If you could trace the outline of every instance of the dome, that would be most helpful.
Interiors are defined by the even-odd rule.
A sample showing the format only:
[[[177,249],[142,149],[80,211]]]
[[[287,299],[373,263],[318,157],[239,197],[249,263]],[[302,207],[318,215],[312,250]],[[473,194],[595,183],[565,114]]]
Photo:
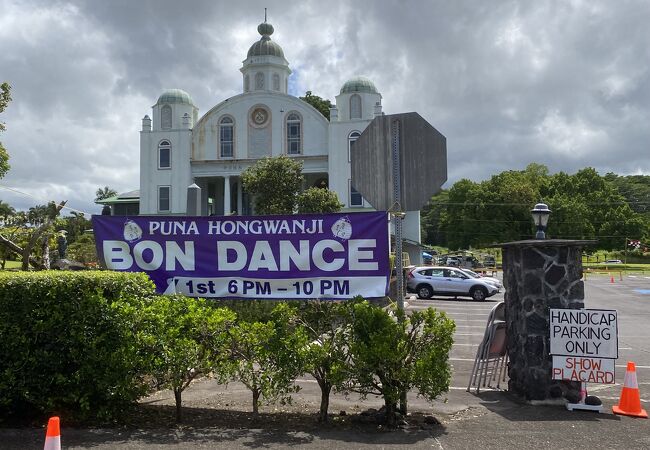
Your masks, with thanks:
[[[191,97],[188,93],[180,89],[168,89],[163,92],[158,99],[157,104],[168,103],[174,103],[187,104],[193,106],[195,106]]]
[[[271,40],[270,36],[275,31],[271,24],[264,22],[258,26],[258,31],[262,36],[262,38],[251,46],[246,57],[259,56],[274,56],[284,58],[284,54],[282,48],[276,43]]]
[[[379,94],[373,82],[367,78],[363,77],[356,77],[349,80],[345,83],[341,89],[340,94],[347,93],[361,92]]]

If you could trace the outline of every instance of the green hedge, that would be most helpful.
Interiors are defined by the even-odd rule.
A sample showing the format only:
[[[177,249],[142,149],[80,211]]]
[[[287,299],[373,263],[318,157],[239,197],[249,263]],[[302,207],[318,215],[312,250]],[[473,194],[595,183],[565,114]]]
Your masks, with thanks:
[[[76,420],[110,421],[145,392],[133,329],[136,319],[136,304],[154,295],[154,286],[146,275],[114,272],[51,272],[0,273],[0,420],[24,422],[27,417],[37,418],[54,414],[63,414]]]
[[[197,375],[204,374],[243,382],[253,393],[254,411],[261,396],[270,401],[294,391],[292,385],[295,375],[307,372],[317,375],[322,391],[320,418],[326,418],[330,389],[385,396],[387,411],[395,411],[398,392],[416,387],[419,394],[431,400],[448,388],[450,369],[447,361],[454,330],[453,321],[431,310],[417,312],[396,322],[387,310],[373,306],[361,299],[343,304],[327,302],[211,301],[155,295],[154,285],[145,274],[109,272],[52,272],[0,273],[0,424],[23,424],[52,415],[63,415],[67,422],[104,423],[115,421],[153,386],[174,388],[177,405],[177,417],[180,421],[181,393]]]

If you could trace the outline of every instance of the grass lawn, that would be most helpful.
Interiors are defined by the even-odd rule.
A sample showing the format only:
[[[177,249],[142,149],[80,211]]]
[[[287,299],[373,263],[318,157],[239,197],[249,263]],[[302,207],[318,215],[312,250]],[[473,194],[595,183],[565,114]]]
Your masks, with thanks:
[[[616,264],[594,263],[584,263],[583,266],[585,269],[589,269],[593,271],[605,271],[618,272],[622,271],[629,272],[650,272],[650,264]]]
[[[6,261],[5,266],[5,270],[8,269],[20,269],[22,264],[22,262],[18,261]]]

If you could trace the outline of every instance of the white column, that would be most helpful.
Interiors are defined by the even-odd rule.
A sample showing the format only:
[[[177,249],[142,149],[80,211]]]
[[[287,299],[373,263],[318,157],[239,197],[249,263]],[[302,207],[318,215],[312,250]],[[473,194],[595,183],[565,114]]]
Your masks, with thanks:
[[[224,179],[224,215],[230,215],[232,211],[231,208],[231,204],[230,181],[230,176],[225,176]]]
[[[244,214],[243,213],[243,189],[242,185],[241,176],[238,180],[237,185],[237,213],[240,215]]]

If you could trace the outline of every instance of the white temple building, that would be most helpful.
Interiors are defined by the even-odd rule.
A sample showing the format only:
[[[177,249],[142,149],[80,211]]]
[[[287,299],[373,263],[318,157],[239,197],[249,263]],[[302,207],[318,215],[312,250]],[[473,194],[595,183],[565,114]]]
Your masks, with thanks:
[[[360,211],[372,208],[353,187],[350,174],[350,145],[377,115],[382,115],[382,96],[371,80],[358,76],[343,83],[328,119],[308,103],[287,93],[291,70],[281,47],[271,39],[274,29],[270,23],[264,22],[256,28],[262,37],[251,46],[240,69],[242,76],[242,92],[217,104],[201,116],[189,93],[179,89],[169,89],[162,93],[153,107],[151,116],[144,115],[140,137],[140,170],[139,215],[183,215],[187,213],[187,188],[194,183],[201,188],[200,215],[254,215],[251,199],[242,188],[241,173],[261,158],[285,155],[302,161],[306,187],[327,187],[337,194],[346,211]],[[119,196],[100,202],[110,205],[113,215],[132,214],[134,202],[138,202],[137,193],[130,192],[128,196]],[[406,243],[418,244],[420,240],[420,211],[408,212],[404,221],[404,235]],[[405,245],[411,256],[411,263],[420,263],[420,248],[416,245]]]

